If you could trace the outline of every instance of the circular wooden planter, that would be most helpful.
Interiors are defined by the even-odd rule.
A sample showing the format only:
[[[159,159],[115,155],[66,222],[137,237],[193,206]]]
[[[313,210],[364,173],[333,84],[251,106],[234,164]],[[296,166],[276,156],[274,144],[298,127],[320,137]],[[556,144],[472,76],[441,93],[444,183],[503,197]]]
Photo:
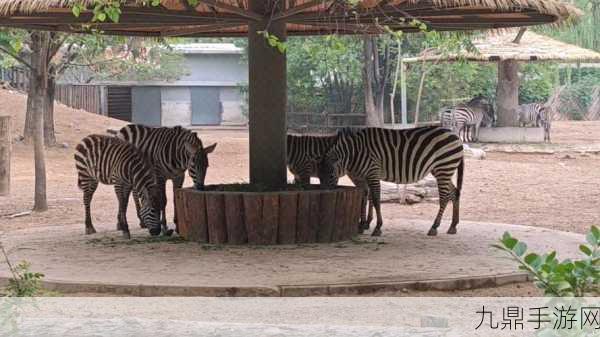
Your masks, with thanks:
[[[339,187],[332,190],[287,191],[275,192],[242,192],[200,191],[190,188],[177,190],[175,203],[179,234],[187,240],[214,244],[250,244],[261,245],[347,241],[358,233],[362,195],[361,191],[354,187]]]

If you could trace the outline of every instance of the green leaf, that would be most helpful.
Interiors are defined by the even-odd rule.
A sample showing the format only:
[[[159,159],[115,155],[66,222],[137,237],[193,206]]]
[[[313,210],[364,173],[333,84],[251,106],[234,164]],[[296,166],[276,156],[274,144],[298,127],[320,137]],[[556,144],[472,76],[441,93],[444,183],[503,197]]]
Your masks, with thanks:
[[[534,265],[536,261],[537,261],[541,258],[536,254],[534,253],[531,253],[526,256],[525,257],[525,262],[530,265]]]
[[[518,256],[522,256],[526,253],[527,249],[527,245],[526,244],[522,242],[518,242],[513,249],[513,252]]]
[[[591,228],[591,232],[594,237],[595,237],[597,241],[600,241],[600,229],[596,226],[592,226]]]
[[[580,245],[580,248],[579,246],[580,251],[584,253],[585,255],[590,256],[592,255],[592,250],[588,247],[585,245]]]
[[[553,283],[552,286],[559,291],[563,291],[565,290],[572,289],[572,288],[571,284],[565,281],[561,281],[557,283]]]
[[[75,17],[79,17],[82,11],[82,6],[77,4],[72,8],[72,12]]]
[[[593,246],[593,247],[598,246],[598,241],[594,235],[591,232],[586,235],[586,240],[589,244]]]
[[[518,241],[517,239],[511,238],[506,238],[502,240],[502,242],[506,248],[511,249],[511,250],[517,245]]]

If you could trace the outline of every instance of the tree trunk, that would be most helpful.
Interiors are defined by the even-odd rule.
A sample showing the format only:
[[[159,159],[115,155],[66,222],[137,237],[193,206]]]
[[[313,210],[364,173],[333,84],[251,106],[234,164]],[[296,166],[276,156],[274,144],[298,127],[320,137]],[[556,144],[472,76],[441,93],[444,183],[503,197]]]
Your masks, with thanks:
[[[33,210],[41,212],[48,210],[46,194],[46,180],[44,138],[44,111],[46,107],[47,74],[47,54],[50,41],[48,32],[34,32],[30,35],[32,40],[31,47],[32,51],[31,62],[34,69],[30,77],[30,96],[32,93],[31,106],[31,114],[33,121],[33,138],[34,150],[35,172],[35,186],[34,205]]]
[[[10,171],[11,149],[11,129],[10,124],[11,120],[10,116],[0,116],[0,196],[6,196],[10,194]]]
[[[260,32],[268,29],[269,34],[277,36],[280,41],[284,42],[287,36],[286,25],[283,21],[276,22],[264,21],[250,22],[248,35],[249,95],[249,103],[250,179],[251,183],[267,186],[272,188],[284,186],[287,182],[286,153],[286,136],[287,130],[286,111],[287,107],[286,54],[271,46],[266,39]],[[249,8],[258,13],[266,15],[271,12],[267,1],[259,0],[249,0]],[[282,10],[280,8],[276,8],[273,12]]]
[[[23,141],[27,144],[31,144],[33,139],[33,109],[32,105],[35,94],[31,85],[29,84],[27,99],[26,115],[23,133]],[[30,74],[29,77],[30,78],[34,75]],[[29,83],[31,84],[31,79]]]
[[[498,62],[498,80],[496,96],[497,96],[497,108],[498,114],[497,125],[503,127],[518,126],[518,117],[517,110],[519,99],[519,79],[518,77],[519,63],[513,60],[508,60]]]
[[[374,93],[376,83],[375,82],[375,57],[378,57],[374,53],[375,43],[374,38],[369,36],[363,36],[363,55],[364,59],[363,66],[363,81],[366,121],[367,126],[372,127],[380,127],[383,123],[376,105],[376,99]]]
[[[44,141],[45,145],[49,147],[55,145],[56,141],[54,119],[54,104],[55,98],[56,82],[54,76],[50,76],[48,77],[45,101],[44,122]]]

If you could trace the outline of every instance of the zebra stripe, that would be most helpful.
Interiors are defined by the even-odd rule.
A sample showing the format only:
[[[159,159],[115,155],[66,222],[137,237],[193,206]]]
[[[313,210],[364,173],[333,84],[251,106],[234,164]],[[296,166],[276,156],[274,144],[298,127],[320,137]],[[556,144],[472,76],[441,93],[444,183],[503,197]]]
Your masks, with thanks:
[[[482,123],[486,126],[491,126],[494,114],[492,105],[483,97],[477,97],[465,104],[460,104],[452,108],[445,109],[440,112],[440,120],[442,126],[452,129],[460,136],[463,141],[467,142],[472,140],[477,142],[479,134],[479,129]]]
[[[322,163],[322,169],[320,173],[321,183],[324,187],[335,187],[335,172],[342,170],[353,176],[358,177],[366,181],[371,199],[377,214],[377,226],[371,235],[376,236],[381,235],[382,220],[380,205],[380,180],[402,184],[413,183],[422,179],[431,172],[437,180],[440,198],[439,212],[428,235],[436,235],[444,211],[449,201],[453,201],[453,218],[448,234],[455,234],[459,218],[459,203],[463,177],[464,163],[462,142],[454,132],[442,127],[424,127],[405,130],[395,130],[376,128],[368,128],[356,131],[343,130],[339,133],[337,141],[326,155]],[[455,171],[458,171],[457,187],[451,182]]]
[[[287,164],[290,171],[294,176],[296,183],[307,185],[310,183],[310,177],[318,177],[319,162],[337,139],[337,135],[325,136],[319,136],[295,135],[287,134]]]
[[[322,159],[336,141],[338,135],[321,136],[299,135],[295,135],[287,134],[287,162],[288,168],[294,176],[295,182],[304,185],[310,184],[310,177],[318,177]],[[372,203],[369,203],[368,216],[367,212],[368,188],[365,180],[350,175],[349,177],[355,186],[362,188],[365,194],[362,201],[361,210],[361,221],[360,226],[368,225],[372,220]],[[347,173],[339,170],[336,174],[338,178],[343,176]],[[338,183],[336,178],[335,184]]]
[[[138,213],[148,227],[151,235],[158,235],[161,229],[159,215],[161,207],[160,199],[157,195],[158,188],[156,184],[156,179],[151,166],[137,149],[131,145],[115,137],[100,135],[91,135],[86,137],[76,146],[74,158],[78,176],[78,186],[84,193],[83,199],[85,208],[85,218],[86,234],[92,234],[96,232],[92,224],[90,208],[93,195],[99,183],[114,186],[119,204],[118,221],[117,229],[122,231],[126,238],[130,237],[126,216],[129,194],[133,191],[140,197],[140,208]]]
[[[161,219],[163,231],[167,231],[165,207],[167,203],[166,192],[166,180],[171,179],[173,183],[173,194],[177,189],[182,187],[185,179],[185,171],[188,170],[196,188],[200,189],[204,188],[206,173],[209,165],[208,154],[214,151],[216,143],[204,149],[202,142],[195,133],[181,127],[162,127],[154,128],[141,125],[132,124],[122,128],[118,133],[117,137],[137,147],[152,164],[157,176],[157,180],[164,207],[161,211]],[[134,193],[134,200],[138,206],[137,197]],[[177,219],[175,215],[173,223],[177,224]],[[139,224],[144,227],[143,221]]]
[[[537,127],[543,127],[544,131],[544,141],[550,142],[551,116],[550,111],[544,104],[538,103],[530,103],[528,104],[523,104],[518,106],[519,125],[522,127],[532,126]]]

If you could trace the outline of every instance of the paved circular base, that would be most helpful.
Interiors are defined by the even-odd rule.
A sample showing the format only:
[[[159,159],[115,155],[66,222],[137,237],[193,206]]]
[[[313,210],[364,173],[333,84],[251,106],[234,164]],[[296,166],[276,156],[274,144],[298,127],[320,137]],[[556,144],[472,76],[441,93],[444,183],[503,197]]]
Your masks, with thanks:
[[[506,231],[528,243],[532,250],[542,252],[557,250],[563,258],[578,256],[577,248],[584,239],[582,235],[524,226],[484,223],[462,222],[457,235],[440,234],[436,237],[425,236],[431,224],[425,221],[392,219],[385,222],[383,238],[374,239],[365,235],[343,243],[278,246],[217,246],[186,242],[176,238],[149,238],[146,231],[135,230],[131,241],[123,240],[112,224],[98,225],[98,234],[87,236],[82,234],[83,226],[56,226],[8,232],[2,237],[14,261],[27,260],[32,264],[32,271],[45,273],[48,289],[64,292],[106,292],[127,295],[152,296],[299,296],[373,293],[380,290],[427,289],[445,290],[466,289],[525,281],[527,277],[517,272],[516,265],[502,253],[490,247]],[[0,277],[8,278],[8,271],[4,264],[0,264]]]

